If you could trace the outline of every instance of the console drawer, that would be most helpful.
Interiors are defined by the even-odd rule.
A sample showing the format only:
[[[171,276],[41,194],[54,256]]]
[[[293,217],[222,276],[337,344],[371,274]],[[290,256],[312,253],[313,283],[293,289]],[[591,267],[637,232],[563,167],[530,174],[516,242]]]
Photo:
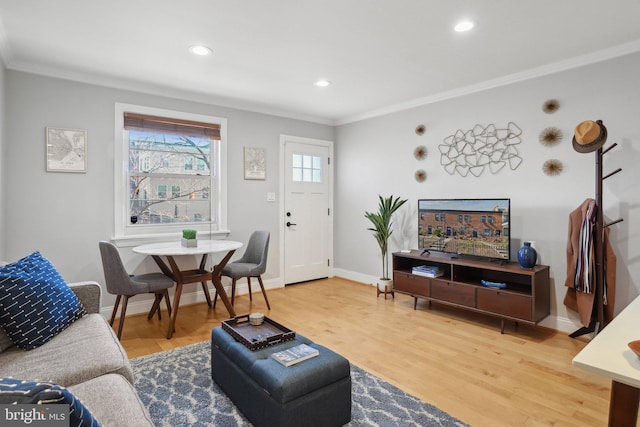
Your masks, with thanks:
[[[532,321],[532,297],[525,295],[519,295],[495,289],[478,288],[477,293],[477,308],[494,313],[525,320]]]
[[[471,307],[475,307],[476,303],[476,287],[442,280],[432,280],[431,285],[431,297],[436,300],[451,302],[457,304]]]
[[[403,272],[395,271],[394,274],[394,290],[411,294],[428,297],[430,295],[429,288],[430,278]]]

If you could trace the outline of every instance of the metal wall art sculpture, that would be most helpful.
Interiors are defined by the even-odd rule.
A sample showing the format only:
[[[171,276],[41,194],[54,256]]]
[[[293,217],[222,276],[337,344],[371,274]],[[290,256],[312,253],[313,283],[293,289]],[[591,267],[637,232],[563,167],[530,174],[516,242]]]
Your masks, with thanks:
[[[477,178],[488,168],[494,175],[508,165],[511,170],[515,170],[522,162],[516,146],[521,143],[522,130],[513,122],[509,122],[506,128],[496,128],[493,123],[485,127],[477,125],[466,132],[459,130],[454,134],[445,138],[439,149],[441,156],[440,163],[450,175],[457,173],[464,177],[470,173]]]

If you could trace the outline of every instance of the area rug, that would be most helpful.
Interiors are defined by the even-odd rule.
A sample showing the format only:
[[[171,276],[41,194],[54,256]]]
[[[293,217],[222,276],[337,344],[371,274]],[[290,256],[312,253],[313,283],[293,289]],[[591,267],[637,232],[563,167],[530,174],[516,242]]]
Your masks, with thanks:
[[[135,386],[142,401],[147,407],[156,426],[218,426],[223,427],[248,426],[252,425],[211,379],[210,342],[207,341],[134,359],[131,362],[136,378]],[[346,425],[350,427],[393,426],[452,426],[459,427],[467,425],[437,408],[414,397],[352,364],[351,368],[352,386],[352,421]]]

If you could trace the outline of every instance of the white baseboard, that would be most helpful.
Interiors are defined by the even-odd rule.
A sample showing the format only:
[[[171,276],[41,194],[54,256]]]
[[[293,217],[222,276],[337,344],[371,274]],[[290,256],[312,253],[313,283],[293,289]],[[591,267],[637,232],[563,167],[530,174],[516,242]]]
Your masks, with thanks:
[[[553,315],[549,315],[549,316],[539,323],[539,325],[545,327],[569,334],[572,333],[582,327],[582,325],[578,324],[567,318]],[[588,337],[593,337],[593,334],[589,334]]]
[[[206,302],[206,298],[201,286],[199,283],[185,285],[187,289],[193,290],[190,292],[183,292],[180,299],[180,306],[185,305]],[[127,311],[126,315],[130,315],[144,313],[148,313],[151,307],[153,297],[144,295],[132,298],[127,305]],[[275,279],[263,280],[265,290],[274,289],[284,287],[280,278],[273,278]],[[248,288],[246,278],[237,282],[236,287],[236,295],[248,295]],[[107,319],[109,319],[113,310],[113,305],[101,307],[100,314]],[[252,292],[260,292],[259,284],[255,278],[252,282]],[[212,299],[215,293],[213,285],[209,284],[209,290]],[[225,284],[225,289],[230,295],[231,289],[231,284]],[[173,291],[170,289],[170,297],[173,301]],[[166,307],[163,301],[162,308]]]
[[[334,275],[350,280],[373,286],[376,286],[379,277],[367,275],[360,273],[338,268],[334,268]]]

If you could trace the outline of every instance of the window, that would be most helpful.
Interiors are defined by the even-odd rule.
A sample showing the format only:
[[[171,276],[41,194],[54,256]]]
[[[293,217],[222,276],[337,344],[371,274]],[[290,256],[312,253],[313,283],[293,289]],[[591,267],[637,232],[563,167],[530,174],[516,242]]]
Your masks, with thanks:
[[[292,180],[295,182],[305,182],[320,183],[322,182],[321,165],[321,157],[319,156],[304,155],[298,154],[293,154],[292,161]]]
[[[150,159],[148,154],[144,154],[140,156],[140,160],[138,163],[138,172],[142,172],[150,169]]]
[[[166,199],[167,197],[167,185],[165,184],[158,184],[157,189],[157,198],[160,199]],[[141,210],[145,210],[143,208],[149,204],[143,204]]]
[[[226,226],[226,119],[124,104],[116,104],[116,154],[115,171],[116,183],[115,218],[116,238],[178,232],[185,228],[193,228],[201,232],[227,233]]]
[[[492,216],[488,216],[488,223],[490,224],[494,224],[494,217]]]
[[[190,156],[185,156],[184,159],[184,170],[187,171],[192,171],[194,168],[194,157]]]
[[[485,223],[487,222],[486,217],[487,216],[483,215],[481,217],[481,223]]]

